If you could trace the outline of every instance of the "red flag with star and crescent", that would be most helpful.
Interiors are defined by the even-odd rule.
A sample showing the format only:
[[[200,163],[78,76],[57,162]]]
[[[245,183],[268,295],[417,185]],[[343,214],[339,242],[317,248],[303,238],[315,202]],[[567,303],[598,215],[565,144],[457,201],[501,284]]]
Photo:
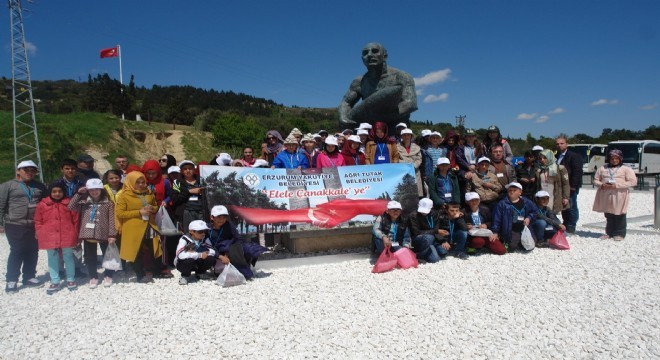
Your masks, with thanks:
[[[320,204],[315,207],[291,210],[278,210],[251,208],[231,206],[231,210],[251,224],[256,225],[291,222],[304,222],[326,228],[332,228],[359,215],[372,215],[376,216],[382,214],[387,208],[388,200],[364,200],[342,199],[336,199],[326,203]]]
[[[116,45],[115,47],[109,48],[105,48],[100,50],[100,58],[117,57],[118,57],[119,53],[118,48]]]

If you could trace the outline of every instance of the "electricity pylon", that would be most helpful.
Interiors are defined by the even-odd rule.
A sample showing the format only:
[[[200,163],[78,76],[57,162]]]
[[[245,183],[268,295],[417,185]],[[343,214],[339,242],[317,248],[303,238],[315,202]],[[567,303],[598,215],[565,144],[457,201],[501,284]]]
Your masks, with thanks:
[[[41,165],[41,160],[33,96],[26,46],[23,22],[21,0],[9,0],[9,4],[11,35],[12,73],[13,113],[14,149],[15,165],[24,160],[31,160],[35,161],[40,170],[39,175],[41,181],[43,181],[43,169]]]

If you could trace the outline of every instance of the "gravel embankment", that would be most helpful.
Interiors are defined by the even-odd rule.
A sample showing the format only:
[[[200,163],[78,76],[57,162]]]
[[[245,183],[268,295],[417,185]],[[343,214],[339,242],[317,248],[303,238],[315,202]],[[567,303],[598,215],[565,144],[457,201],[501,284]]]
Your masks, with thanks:
[[[367,260],[270,270],[270,275],[233,288],[222,288],[207,280],[181,287],[175,279],[159,279],[153,284],[118,283],[109,288],[65,290],[48,297],[44,289],[22,289],[16,294],[0,294],[0,358],[15,359],[50,358],[123,358],[140,359],[201,357],[206,358],[340,358],[363,359],[402,358],[501,358],[538,359],[547,358],[660,359],[660,246],[660,235],[630,235],[622,242],[598,240],[599,231],[578,227],[578,235],[570,237],[571,251],[537,249],[528,254],[483,255],[464,261],[451,258],[436,264],[422,264],[418,269],[398,270],[383,274],[370,274],[371,264]],[[603,216],[590,211],[595,192],[587,188],[580,193],[581,225],[605,220]],[[653,214],[652,192],[634,193],[629,217]],[[8,247],[3,236],[0,240],[0,270],[5,271]],[[38,274],[46,274],[46,258],[41,252]]]

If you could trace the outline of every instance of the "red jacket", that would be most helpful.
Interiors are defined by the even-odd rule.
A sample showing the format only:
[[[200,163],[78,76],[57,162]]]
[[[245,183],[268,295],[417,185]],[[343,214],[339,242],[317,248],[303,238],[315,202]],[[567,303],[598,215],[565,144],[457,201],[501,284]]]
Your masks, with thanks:
[[[39,249],[53,249],[75,247],[78,241],[78,214],[68,209],[70,199],[66,198],[59,202],[54,202],[50,197],[46,197],[37,205],[34,220]]]

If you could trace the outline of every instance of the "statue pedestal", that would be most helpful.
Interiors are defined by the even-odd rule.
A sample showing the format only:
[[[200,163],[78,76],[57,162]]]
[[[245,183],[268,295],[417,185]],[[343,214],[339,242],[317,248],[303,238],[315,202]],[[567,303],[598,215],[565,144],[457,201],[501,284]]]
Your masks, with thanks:
[[[295,231],[288,233],[282,233],[278,234],[284,247],[295,254],[304,253],[343,249],[364,248],[370,247],[372,226],[366,227],[356,227],[332,229]]]

